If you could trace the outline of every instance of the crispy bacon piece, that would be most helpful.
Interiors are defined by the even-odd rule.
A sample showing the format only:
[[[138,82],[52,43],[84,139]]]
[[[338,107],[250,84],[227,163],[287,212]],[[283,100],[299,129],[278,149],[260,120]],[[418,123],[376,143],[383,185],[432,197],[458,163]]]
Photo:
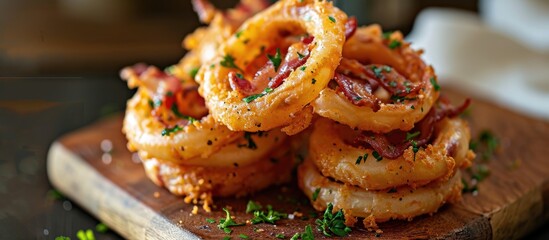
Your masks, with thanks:
[[[228,76],[229,83],[232,89],[237,91],[244,95],[250,95],[254,93],[256,88],[255,87],[255,86],[251,84],[251,82],[245,79],[234,72],[230,72]]]
[[[342,91],[349,101],[358,106],[367,106],[371,107],[374,111],[378,111],[380,108],[380,102],[372,93],[373,90],[371,84],[364,84],[364,81],[356,79],[340,73],[336,73],[334,79],[337,83],[341,91]]]
[[[345,35],[346,39],[348,39],[353,36],[356,31],[357,27],[357,22],[356,17],[352,16],[353,17],[349,17],[349,18],[345,24]]]
[[[363,131],[360,135],[356,137],[353,144],[356,145],[371,148],[378,152],[383,158],[394,159],[402,155],[406,149],[413,145],[413,141],[416,147],[422,146],[428,143],[432,139],[436,123],[446,117],[455,117],[465,110],[470,104],[471,100],[467,99],[463,104],[457,107],[450,106],[448,102],[444,101],[439,102],[438,106],[430,110],[428,114],[420,121],[416,123],[414,128],[410,131],[408,133],[400,130],[394,130],[386,134],[375,133],[368,131]],[[407,140],[407,135],[416,133],[419,132],[419,135]]]
[[[269,87],[271,88],[275,88],[281,85],[285,79],[289,76],[289,74],[297,68],[303,65],[307,60],[309,56],[310,55],[307,55],[302,58],[295,58],[284,62],[277,73],[277,75],[273,77],[269,83]]]

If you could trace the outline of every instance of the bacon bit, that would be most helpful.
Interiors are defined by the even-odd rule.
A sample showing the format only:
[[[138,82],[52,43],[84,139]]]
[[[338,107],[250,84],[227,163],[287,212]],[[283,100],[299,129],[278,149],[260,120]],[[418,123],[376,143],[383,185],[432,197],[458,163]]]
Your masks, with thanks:
[[[237,91],[242,94],[246,96],[254,94],[255,90],[255,88],[250,82],[243,78],[239,77],[239,75],[234,72],[230,72],[228,76],[229,83],[231,87],[231,89]]]
[[[290,60],[285,61],[280,68],[276,76],[272,78],[270,82],[269,83],[269,87],[274,89],[275,88],[281,85],[285,79],[289,76],[292,71],[304,64],[307,60],[309,56],[309,54],[306,55],[306,56],[300,59],[299,58],[295,58]]]
[[[314,40],[314,36],[312,36],[306,35],[308,36],[304,36],[301,40],[301,42],[305,44],[309,44],[313,42]]]
[[[154,198],[159,198],[160,197],[160,193],[158,192],[154,192],[153,194]]]
[[[345,24],[345,34],[346,40],[347,40],[353,36],[356,31],[357,27],[357,22],[356,17],[352,16],[353,17],[348,18],[347,22]]]
[[[334,79],[337,83],[339,87],[338,90],[342,92],[347,98],[350,101],[355,105],[360,106],[368,106],[372,108],[374,112],[378,111],[380,108],[380,101],[372,94],[372,90],[371,85],[363,83],[365,82],[347,76],[340,73],[336,73]]]
[[[406,139],[406,132],[399,130],[394,130],[386,134],[375,133],[368,131],[364,131],[358,136],[357,136],[352,144],[369,148],[371,148],[379,153],[383,158],[394,159],[402,155],[406,149],[413,145],[411,139]],[[443,101],[439,102],[438,106],[430,110],[428,114],[420,121],[416,123],[414,127],[410,132],[420,132],[419,136],[412,138],[418,148],[426,144],[431,140],[434,132],[435,124],[436,123],[446,117],[454,117],[458,115],[466,109],[470,103],[470,99],[468,99],[460,106],[454,107]]]

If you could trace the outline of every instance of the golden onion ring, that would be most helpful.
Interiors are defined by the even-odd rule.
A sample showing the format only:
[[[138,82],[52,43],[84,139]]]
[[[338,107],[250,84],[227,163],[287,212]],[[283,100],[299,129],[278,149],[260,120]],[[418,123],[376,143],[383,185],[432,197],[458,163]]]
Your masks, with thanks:
[[[351,129],[344,125],[338,124],[328,119],[318,119],[311,135],[309,149],[310,158],[324,176],[333,178],[345,183],[361,187],[366,190],[378,190],[407,185],[413,188],[427,184],[433,181],[444,181],[454,174],[457,166],[467,165],[473,159],[465,153],[470,152],[468,143],[470,136],[466,123],[460,119],[446,119],[439,122],[440,131],[433,143],[419,149],[415,156],[411,146],[405,150],[403,155],[395,159],[384,159],[377,161],[372,154],[373,150],[347,144],[341,135],[347,135]],[[446,149],[455,144],[455,158],[449,155]],[[367,160],[362,158],[367,154]],[[357,165],[358,158],[362,159]]]
[[[128,148],[133,151],[138,150],[147,152],[150,156],[172,162],[183,163],[189,159],[197,157],[207,157],[218,150],[225,145],[237,139],[244,134],[241,132],[233,132],[224,126],[216,122],[210,114],[200,120],[182,127],[182,130],[167,136],[162,136],[162,132],[166,127],[151,116],[152,109],[148,102],[151,98],[144,88],[140,88],[137,92],[128,102],[125,117],[123,123],[123,130],[128,140]]]
[[[399,33],[392,33],[394,40],[402,41],[402,46],[393,50],[383,44],[381,28],[377,25],[359,28],[353,36],[345,43],[342,56],[364,62],[388,65],[402,73],[413,82],[423,82],[424,86],[416,96],[416,100],[408,100],[404,103],[382,103],[377,111],[368,106],[356,106],[341,93],[329,88],[322,90],[319,96],[312,104],[317,114],[358,129],[385,133],[397,129],[405,131],[409,130],[427,114],[439,96],[439,92],[435,90],[431,82],[431,78],[436,78],[434,71],[431,66],[426,66],[420,57],[421,52],[415,51],[410,48],[408,43],[403,42],[402,37]]]
[[[393,219],[397,219],[410,220],[414,217],[424,214],[433,213],[440,207],[447,202],[457,202],[461,197],[462,184],[460,170],[456,174],[447,181],[434,183],[415,189],[408,187],[402,187],[393,189],[373,191],[369,191],[351,185],[335,182],[324,176],[319,172],[311,161],[307,159],[298,169],[298,184],[305,194],[311,201],[314,208],[319,211],[325,210],[328,203],[332,203],[335,210],[340,209],[344,210],[346,217],[358,217],[365,218],[363,222],[366,228],[377,228],[376,223],[383,222]],[[316,200],[313,200],[313,195],[317,189]],[[355,221],[346,221],[346,223],[351,223]]]
[[[292,117],[317,97],[319,93],[329,83],[340,60],[343,43],[345,39],[345,23],[347,19],[346,15],[327,1],[310,1],[288,0],[279,2],[245,22],[241,27],[238,36],[234,35],[225,42],[219,49],[218,57],[209,65],[202,67],[197,76],[197,80],[201,85],[199,91],[206,100],[206,104],[216,119],[229,127],[232,131],[263,131],[290,124]],[[263,50],[277,44],[277,40],[281,38],[280,31],[287,31],[291,33],[301,34],[304,30],[315,37],[310,55],[306,62],[307,71],[292,71],[283,83],[264,96],[256,99],[249,103],[243,102],[243,96],[237,91],[232,91],[228,79],[228,74],[236,69],[220,66],[223,58],[229,56],[234,57],[234,64],[244,70],[248,64],[261,55]]]
[[[269,186],[286,182],[290,179],[293,163],[291,155],[288,151],[273,150],[273,155],[259,159],[252,163],[245,166],[217,167],[210,167],[176,164],[162,161],[156,158],[142,158],[147,176],[158,186],[166,187],[170,192],[176,195],[185,195],[185,201],[188,203],[192,202],[196,204],[200,202],[204,203],[204,208],[208,211],[208,205],[212,203],[212,196],[242,196],[265,188]],[[288,149],[287,145],[282,149]]]

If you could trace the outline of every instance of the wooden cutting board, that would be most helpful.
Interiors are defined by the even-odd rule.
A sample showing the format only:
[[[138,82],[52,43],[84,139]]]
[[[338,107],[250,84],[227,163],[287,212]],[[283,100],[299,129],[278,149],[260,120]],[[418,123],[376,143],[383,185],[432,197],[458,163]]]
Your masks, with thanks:
[[[155,185],[146,178],[138,159],[126,150],[126,141],[121,132],[122,116],[116,116],[98,122],[61,138],[52,144],[48,158],[48,174],[51,182],[55,187],[121,235],[130,239],[221,239],[227,235],[217,228],[217,223],[207,223],[206,218],[213,218],[218,222],[224,215],[220,208],[230,206],[236,221],[240,223],[252,218],[251,214],[245,214],[246,203],[252,199],[264,205],[271,204],[275,210],[289,213],[300,212],[309,219],[296,218],[278,221],[276,225],[262,224],[233,227],[232,239],[239,239],[238,235],[242,233],[254,239],[275,238],[275,234],[284,234],[287,240],[297,232],[303,232],[305,225],[311,225],[317,238],[323,237],[315,230],[314,211],[294,183],[270,188],[251,196],[238,199],[230,198],[216,199],[217,208],[211,213],[200,212],[196,215],[191,214],[193,206],[184,203],[182,199]],[[465,194],[461,204],[445,206],[432,216],[422,216],[410,221],[393,221],[379,225],[384,232],[376,237],[381,239],[410,238],[506,239],[522,237],[549,219],[549,123],[525,117],[481,100],[474,100],[469,119],[474,137],[482,130],[489,129],[499,139],[501,146],[498,153],[487,162],[492,174],[479,184],[479,195]],[[375,233],[356,227],[350,235],[349,239],[375,238]],[[99,143],[106,139],[112,141],[111,163],[103,154]],[[463,99],[460,94],[448,93],[452,99]]]

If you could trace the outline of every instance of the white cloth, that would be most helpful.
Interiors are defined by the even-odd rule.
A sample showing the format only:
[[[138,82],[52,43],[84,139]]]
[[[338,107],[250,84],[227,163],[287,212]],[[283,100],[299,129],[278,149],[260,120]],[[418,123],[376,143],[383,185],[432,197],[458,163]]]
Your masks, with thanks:
[[[424,57],[428,63],[432,64],[442,84],[457,88],[478,98],[484,98],[501,105],[529,115],[549,120],[549,55],[525,46],[519,42],[495,30],[482,21],[480,17],[473,13],[455,10],[434,8],[423,11],[416,20],[413,31],[408,37],[415,48],[421,48],[425,50]]]

